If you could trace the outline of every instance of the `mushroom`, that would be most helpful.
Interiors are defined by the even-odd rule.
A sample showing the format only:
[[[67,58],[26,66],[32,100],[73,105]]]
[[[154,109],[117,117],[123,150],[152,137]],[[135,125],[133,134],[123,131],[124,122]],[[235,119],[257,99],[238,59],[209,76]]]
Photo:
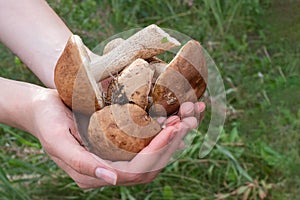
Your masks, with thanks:
[[[150,109],[151,114],[158,115],[169,115],[177,111],[180,105],[184,102],[196,102],[203,94],[206,88],[207,78],[208,74],[205,57],[202,50],[200,43],[194,40],[190,40],[182,47],[173,59],[168,65],[165,70],[158,78],[154,86],[151,96],[152,96],[153,104]]]
[[[153,79],[152,82],[154,83],[158,77],[165,69],[167,65],[167,63],[160,59],[154,56],[145,60],[150,64],[150,69],[151,67],[154,71]],[[108,53],[109,52],[113,49],[115,48],[125,41],[123,38],[116,38],[112,40],[105,45],[103,51],[103,55]]]
[[[112,81],[108,89],[107,96],[108,102],[112,104],[123,104],[131,102],[139,106],[145,110],[148,105],[148,96],[152,86],[152,79],[154,74],[154,70],[150,67],[149,63],[142,59],[137,59],[131,64],[123,70],[119,76]]]
[[[150,25],[136,33],[106,54],[101,56],[94,56],[91,60],[84,45],[79,37],[74,35],[70,37],[66,46],[56,65],[55,72],[55,83],[61,98],[67,106],[69,106],[72,110],[88,114],[90,114],[105,106],[102,88],[97,86],[97,83],[113,74],[116,74],[131,63],[138,58],[147,59],[181,44],[178,41],[170,36],[156,25]]]
[[[116,38],[112,40],[106,44],[103,50],[103,55],[107,54],[108,53],[115,48],[125,41],[123,38]]]
[[[55,70],[55,74],[54,78],[55,84],[61,99],[66,105],[74,110],[82,113],[91,114],[95,110],[101,109],[104,105],[101,92],[93,78],[89,72],[89,67],[91,61],[85,46],[79,36],[72,35],[69,39],[62,54],[59,59],[56,65]]]
[[[114,161],[119,160],[130,160],[140,151],[147,146],[156,134],[161,130],[160,126],[157,122],[147,115],[147,112],[135,104],[126,104],[122,105],[115,104],[107,106],[91,115],[88,131],[89,150],[103,159]]]
[[[167,64],[167,63],[161,60],[156,58],[157,57],[152,57],[154,58],[148,59],[147,60],[149,63],[151,67],[154,70],[153,81],[151,82],[155,83],[159,76],[166,70]]]

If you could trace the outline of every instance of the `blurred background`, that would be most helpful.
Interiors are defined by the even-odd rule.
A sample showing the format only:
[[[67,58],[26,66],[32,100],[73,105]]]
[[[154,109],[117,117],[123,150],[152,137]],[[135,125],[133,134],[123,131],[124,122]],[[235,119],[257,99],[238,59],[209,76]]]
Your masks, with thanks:
[[[300,0],[294,0],[168,0],[164,1],[150,0],[110,0],[73,0],[48,0],[48,2],[74,33],[80,35],[87,46],[92,49],[100,42],[117,33],[134,28],[143,27],[153,23],[162,27],[176,30],[200,41],[217,64],[224,81],[227,98],[227,118],[217,146],[206,157],[199,159],[198,154],[202,138],[201,133],[207,129],[210,118],[206,117],[198,129],[193,131],[198,133],[192,148],[188,148],[180,158],[166,167],[152,183],[143,185],[124,187],[107,187],[94,190],[82,190],[60,169],[48,157],[37,140],[25,132],[0,124],[0,199],[120,199],[124,200],[157,199],[244,199],[299,199],[300,193],[300,44]],[[0,43],[0,77],[41,84],[28,68],[4,46]]]

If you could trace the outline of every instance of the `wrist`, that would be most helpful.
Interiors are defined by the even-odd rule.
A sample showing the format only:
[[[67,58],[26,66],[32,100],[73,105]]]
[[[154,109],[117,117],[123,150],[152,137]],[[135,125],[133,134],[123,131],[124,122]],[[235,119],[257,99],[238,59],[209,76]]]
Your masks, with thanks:
[[[29,128],[31,128],[30,133],[39,139],[41,139],[39,134],[44,132],[42,129],[46,126],[47,126],[46,122],[51,123],[49,122],[53,120],[53,118],[56,118],[55,113],[60,111],[60,105],[64,103],[62,103],[56,90],[55,89],[41,88],[40,89],[36,91],[33,95],[33,97],[29,107],[32,110],[30,111],[31,117],[31,123]],[[53,128],[55,127],[51,127],[49,128]]]
[[[44,88],[28,83],[10,80],[8,79],[0,78],[1,87],[0,92],[0,111],[1,109],[0,118],[0,123],[6,124],[13,127],[32,133],[33,131],[33,117],[34,107],[33,103],[35,98]]]

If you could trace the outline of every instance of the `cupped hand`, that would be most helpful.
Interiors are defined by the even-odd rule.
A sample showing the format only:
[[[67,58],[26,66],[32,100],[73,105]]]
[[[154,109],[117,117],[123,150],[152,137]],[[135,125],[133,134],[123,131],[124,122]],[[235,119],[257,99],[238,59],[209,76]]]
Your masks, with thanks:
[[[166,166],[170,158],[180,145],[184,136],[186,135],[188,131],[194,128],[198,125],[205,108],[204,103],[200,102],[194,104],[189,102],[182,104],[178,116],[173,116],[167,119],[161,119],[161,123],[165,124],[165,128],[152,140],[150,144],[139,153],[130,161],[123,161],[113,162],[104,160],[86,150],[81,144],[80,138],[76,128],[72,113],[61,101],[56,90],[50,89],[43,89],[36,96],[33,105],[34,135],[38,137],[44,149],[53,161],[69,175],[77,184],[80,188],[96,188],[111,185],[132,185],[150,182],[155,178],[162,168]]]

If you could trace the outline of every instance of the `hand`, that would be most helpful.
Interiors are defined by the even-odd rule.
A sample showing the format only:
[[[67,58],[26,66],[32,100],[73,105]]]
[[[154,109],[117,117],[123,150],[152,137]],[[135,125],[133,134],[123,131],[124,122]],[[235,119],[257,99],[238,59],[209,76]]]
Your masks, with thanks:
[[[126,161],[114,162],[106,161],[89,152],[80,144],[72,113],[61,101],[56,90],[44,89],[36,96],[33,106],[34,112],[34,130],[44,149],[55,162],[82,188],[96,188],[109,185],[131,185],[151,182],[157,175],[163,167],[165,167],[169,159],[177,149],[186,133],[191,129],[196,127],[198,123],[194,115],[200,115],[204,110],[205,106],[202,102],[194,104],[188,103],[183,104],[180,111],[181,121],[179,115],[165,120],[166,127],[153,139],[149,145],[145,148],[132,160],[128,162]],[[171,124],[170,119],[176,119]]]
[[[164,124],[165,128],[153,139],[147,147],[146,147],[129,162],[119,161],[121,162],[109,162],[110,166],[114,167],[114,169],[118,170],[119,175],[119,179],[118,184],[125,185],[131,185],[139,183],[144,183],[151,182],[158,174],[168,163],[171,157],[178,148],[182,148],[183,141],[182,140],[189,130],[196,128],[200,122],[202,120],[205,108],[205,104],[202,102],[193,103],[187,102],[181,105],[179,114],[177,117],[176,115],[172,116],[167,119],[160,119],[160,123]]]

